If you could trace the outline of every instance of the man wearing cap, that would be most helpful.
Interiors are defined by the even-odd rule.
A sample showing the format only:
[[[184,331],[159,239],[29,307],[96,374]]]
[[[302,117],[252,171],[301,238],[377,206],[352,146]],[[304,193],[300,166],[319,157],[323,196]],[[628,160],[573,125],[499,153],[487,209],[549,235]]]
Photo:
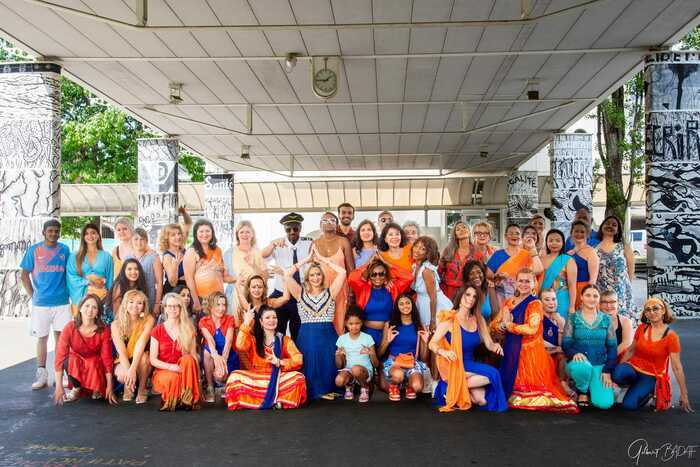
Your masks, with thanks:
[[[312,239],[300,236],[303,217],[299,214],[291,212],[280,219],[280,223],[284,226],[286,237],[274,240],[262,250],[262,257],[267,258],[272,257],[280,268],[287,269],[309,256],[312,245]],[[277,331],[286,334],[288,322],[291,338],[296,341],[300,326],[300,322],[296,300],[291,296],[289,302],[277,309],[278,325]],[[274,298],[282,296],[284,287],[284,277],[280,275],[275,275],[275,289],[270,296]],[[298,270],[293,277],[298,283],[302,285],[302,276]]]

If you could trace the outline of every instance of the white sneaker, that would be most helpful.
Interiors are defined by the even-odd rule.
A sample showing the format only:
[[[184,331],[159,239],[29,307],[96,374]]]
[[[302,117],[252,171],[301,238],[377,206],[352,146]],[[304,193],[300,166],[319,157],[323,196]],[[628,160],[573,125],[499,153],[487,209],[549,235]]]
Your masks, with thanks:
[[[48,373],[46,369],[47,368],[39,367],[36,371],[35,381],[32,384],[32,390],[38,390],[43,388],[48,385]]]

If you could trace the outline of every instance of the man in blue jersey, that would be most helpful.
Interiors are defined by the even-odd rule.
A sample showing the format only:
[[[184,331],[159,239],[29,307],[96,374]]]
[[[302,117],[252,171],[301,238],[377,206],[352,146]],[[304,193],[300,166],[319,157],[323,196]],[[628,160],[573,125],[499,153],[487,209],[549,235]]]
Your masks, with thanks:
[[[42,234],[45,240],[30,247],[25,254],[20,265],[22,285],[32,301],[31,309],[30,334],[37,338],[37,363],[36,378],[32,386],[33,391],[48,386],[48,374],[46,367],[48,334],[53,330],[56,343],[61,331],[72,318],[69,305],[69,298],[66,279],[66,266],[70,252],[68,246],[58,242],[61,226],[58,220],[49,220],[43,226]]]

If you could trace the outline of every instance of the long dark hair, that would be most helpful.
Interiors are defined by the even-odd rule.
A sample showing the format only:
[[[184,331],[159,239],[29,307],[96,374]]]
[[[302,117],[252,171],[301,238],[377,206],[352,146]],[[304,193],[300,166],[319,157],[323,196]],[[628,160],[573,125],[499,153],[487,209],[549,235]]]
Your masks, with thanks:
[[[463,284],[471,283],[469,276],[471,272],[475,267],[481,270],[483,276],[482,283],[480,289],[481,294],[486,295],[488,287],[486,276],[486,268],[484,264],[480,261],[476,260],[471,260],[465,264],[462,270],[462,280]]]
[[[206,257],[203,247],[199,241],[197,237],[197,233],[199,228],[203,226],[207,226],[211,229],[212,237],[207,246],[208,246],[210,250],[215,250],[217,246],[217,240],[213,224],[209,220],[203,219],[199,219],[194,225],[193,230],[193,236],[192,247],[201,259]]]
[[[119,297],[123,297],[128,290],[136,289],[144,293],[148,296],[148,290],[145,277],[145,273],[139,261],[134,258],[130,258],[125,260],[119,272],[119,273],[110,290],[106,302],[111,308],[117,291]],[[136,263],[139,275],[135,284],[132,285],[125,274],[126,265]],[[115,313],[118,310],[114,310]]]
[[[190,298],[189,303],[187,306],[188,317],[192,315],[192,294],[188,287],[185,285],[177,285],[177,286],[173,288],[170,292],[179,295],[182,291],[182,290],[186,289],[188,290],[190,294]]]
[[[624,243],[623,229],[623,225],[620,219],[615,215],[609,215],[602,221],[596,235],[597,240],[602,241],[603,239],[603,226],[609,219],[613,219],[617,222],[618,228],[617,232],[613,239],[614,243]]]
[[[105,327],[105,325],[102,319],[103,311],[103,305],[101,299],[97,295],[93,294],[88,294],[82,298],[78,305],[78,311],[77,315],[73,319],[75,326],[76,331],[82,324],[82,316],[80,310],[85,302],[89,300],[94,300],[97,305],[97,314],[95,319],[95,323],[97,328],[97,332],[102,332]]]
[[[403,247],[406,245],[406,241],[405,234],[401,226],[393,222],[386,225],[383,229],[379,238],[378,245],[378,249],[385,252],[389,250],[389,246],[386,240],[386,236],[390,229],[395,229],[399,231],[401,240],[400,241],[399,247]]]
[[[395,301],[390,320],[389,321],[390,326],[394,326],[397,328],[402,325],[401,317],[401,313],[399,309],[399,302],[402,298],[406,298],[410,300],[412,308],[411,315],[412,322],[417,333],[420,329],[420,316],[416,304],[410,294],[404,293],[398,296]]]
[[[264,330],[262,326],[261,321],[263,314],[269,311],[276,312],[274,309],[266,305],[263,305],[258,312],[255,312],[254,324],[253,329],[253,333],[255,341],[256,352],[261,358],[265,358],[265,335]]]
[[[470,314],[477,317],[477,318],[481,316],[481,293],[479,289],[471,283],[467,283],[461,288],[457,291],[453,299],[453,310],[459,310],[462,298],[468,289],[471,288],[475,290],[475,301],[473,306],[471,310],[470,309]]]
[[[102,250],[102,239],[99,226],[93,222],[89,222],[82,228],[80,238],[80,243],[78,251],[76,255],[76,269],[79,275],[83,275],[82,267],[83,261],[87,253],[87,244],[85,240],[85,235],[87,230],[90,229],[97,231],[98,239],[96,245],[98,250]]]
[[[376,246],[378,242],[378,235],[375,227],[373,222],[367,219],[365,219],[359,223],[355,231],[355,236],[354,236],[352,245],[354,250],[357,254],[361,253],[364,247],[364,243],[360,237],[360,229],[365,225],[369,225],[371,228],[373,234],[372,241]]]
[[[551,255],[551,252],[547,244],[547,241],[550,235],[554,234],[560,236],[562,240],[562,249],[561,249],[559,254],[565,254],[566,252],[565,245],[566,247],[566,238],[564,234],[561,230],[557,229],[550,229],[547,233],[545,237],[545,245],[544,243],[546,253]]]

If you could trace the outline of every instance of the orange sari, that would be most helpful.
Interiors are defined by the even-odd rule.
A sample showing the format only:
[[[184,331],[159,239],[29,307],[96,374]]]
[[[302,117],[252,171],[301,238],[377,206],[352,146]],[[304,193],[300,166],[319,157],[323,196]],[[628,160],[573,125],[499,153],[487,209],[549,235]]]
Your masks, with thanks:
[[[501,302],[513,296],[515,291],[515,281],[518,271],[524,268],[532,268],[532,258],[529,252],[521,248],[517,254],[510,256],[504,248],[496,251],[489,259],[486,265],[494,274],[501,274],[507,276],[496,289],[496,292],[499,296]]]
[[[440,378],[447,382],[447,391],[445,395],[445,405],[439,409],[442,412],[448,412],[456,409],[461,410],[469,410],[471,407],[471,400],[462,358],[462,346],[461,331],[459,323],[456,318],[456,310],[445,310],[438,313],[437,318],[439,322],[445,321],[450,322],[451,342],[448,343],[446,338],[440,339],[439,344],[440,348],[453,351],[457,357],[454,361],[450,361],[441,356],[437,355],[436,360]]]
[[[199,382],[199,368],[198,363],[194,356],[190,355],[184,355],[176,362],[182,371],[177,372],[161,369],[155,369],[152,378],[153,389],[157,392],[161,394],[161,411],[173,411],[178,407],[184,408],[188,410],[198,410],[201,397]]]

